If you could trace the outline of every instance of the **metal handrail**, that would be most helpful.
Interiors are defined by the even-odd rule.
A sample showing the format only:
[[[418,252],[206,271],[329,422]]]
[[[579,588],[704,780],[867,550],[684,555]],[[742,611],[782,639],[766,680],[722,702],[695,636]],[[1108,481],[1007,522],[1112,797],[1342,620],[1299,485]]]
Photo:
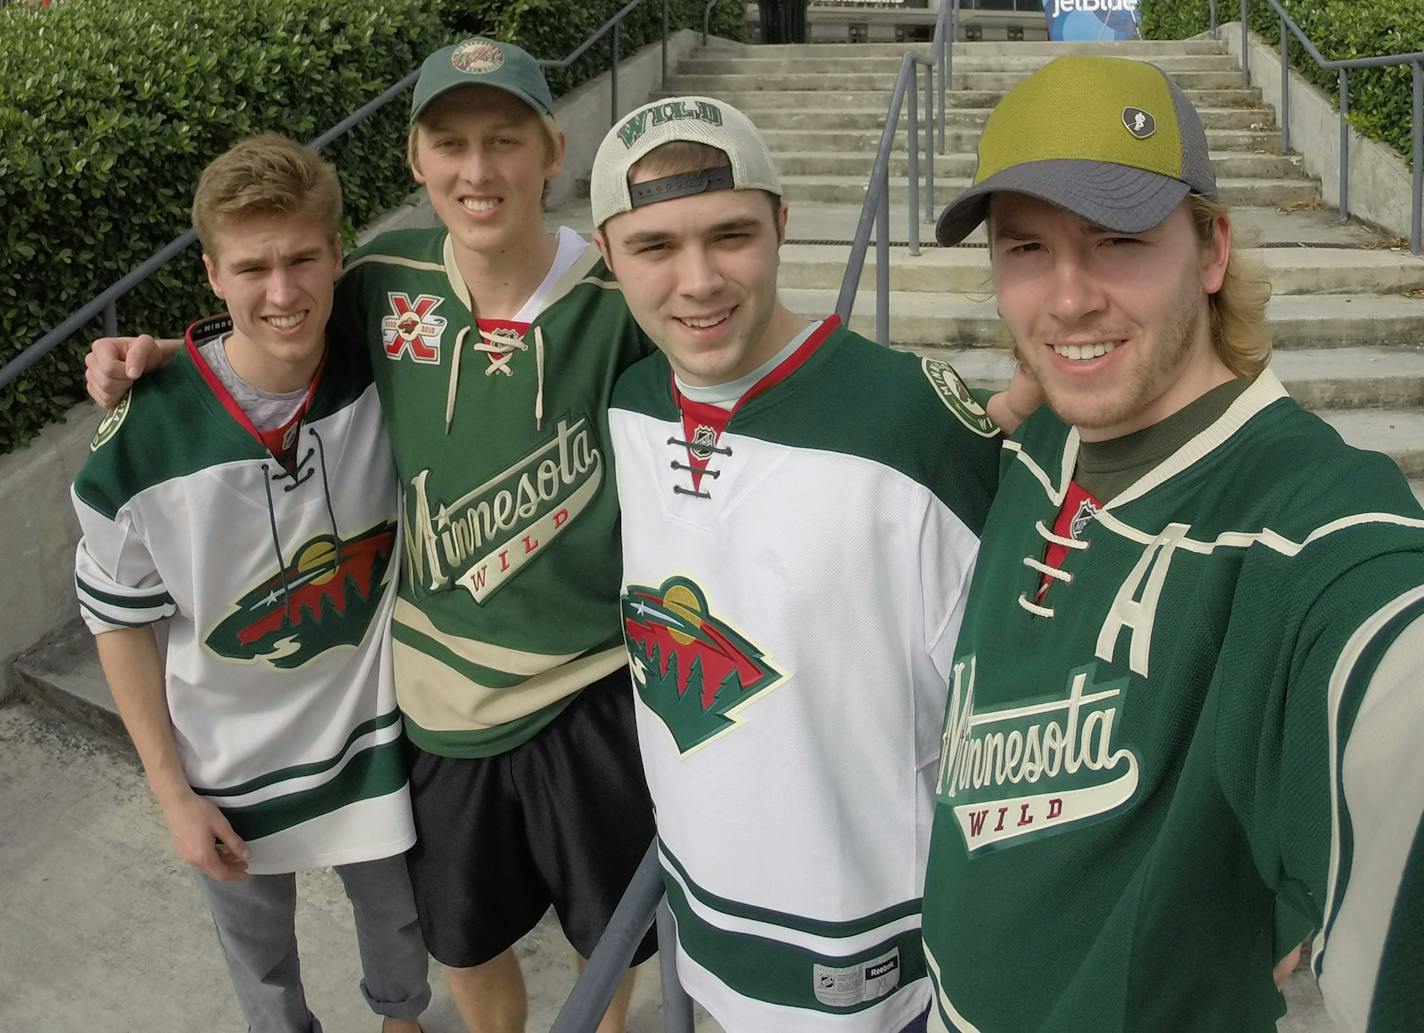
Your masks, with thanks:
[[[934,221],[934,151],[945,152],[946,91],[952,75],[952,45],[958,31],[959,0],[942,0],[936,19],[934,35],[927,58],[908,50],[903,56],[842,283],[834,312],[848,325],[853,310],[873,224],[876,237],[876,340],[883,345],[889,345],[889,167],[902,107],[908,98],[906,129],[909,154],[909,216],[908,238],[910,255],[920,254],[919,157],[921,124],[917,103],[919,66],[927,68],[925,83],[925,219]],[[938,103],[936,107],[934,84],[937,70],[939,82]]]
[[[1342,223],[1349,219],[1349,129],[1348,125],[1349,99],[1348,72],[1353,69],[1409,64],[1412,71],[1412,155],[1413,171],[1410,244],[1412,253],[1419,254],[1424,250],[1424,166],[1424,52],[1418,52],[1336,60],[1325,58],[1277,0],[1266,0],[1277,16],[1280,28],[1281,102],[1280,120],[1281,150],[1289,151],[1290,71],[1288,45],[1292,34],[1320,68],[1338,72],[1340,162],[1338,207]],[[1243,83],[1247,88],[1251,85],[1249,54],[1249,0],[1240,0],[1241,64]],[[1213,38],[1218,37],[1217,0],[1210,0],[1210,27]]]
[[[0,369],[0,389],[7,387],[33,365],[102,312],[104,333],[111,336],[117,333],[117,301],[155,273],[196,241],[196,233],[190,229],[159,248],[142,262],[67,317]],[[611,118],[616,121],[618,114],[619,23],[645,0],[631,0],[564,58],[539,60],[541,66],[554,69],[566,68],[606,34],[612,32],[611,89]],[[320,150],[345,134],[411,87],[418,77],[418,69],[387,89],[352,114],[311,141],[308,146]],[[668,0],[662,0],[662,84],[666,86],[669,25]]]

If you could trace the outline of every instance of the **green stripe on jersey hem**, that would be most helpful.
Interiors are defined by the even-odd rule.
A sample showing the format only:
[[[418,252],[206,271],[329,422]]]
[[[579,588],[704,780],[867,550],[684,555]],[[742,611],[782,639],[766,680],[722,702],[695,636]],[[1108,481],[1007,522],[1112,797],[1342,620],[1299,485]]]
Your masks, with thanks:
[[[324,760],[296,765],[269,773],[235,786],[220,788],[193,787],[194,792],[204,796],[220,798],[240,796],[283,781],[319,774],[333,768],[343,760],[353,743],[363,736],[390,726],[399,720],[400,714],[398,710],[393,709],[385,714],[356,726],[340,749],[332,756]]]
[[[126,628],[148,628],[166,618],[161,614],[148,621],[138,621],[134,622],[121,620],[103,613],[80,598],[79,603],[82,608],[88,611],[104,623]]]
[[[579,689],[533,713],[493,728],[473,730],[436,731],[423,728],[406,714],[404,721],[406,735],[412,744],[424,752],[437,756],[460,759],[475,759],[499,755],[522,746],[550,724],[583,690]]]
[[[218,807],[238,835],[245,840],[254,841],[285,830],[361,801],[386,796],[398,791],[406,784],[406,771],[399,738],[362,751],[352,758],[338,776],[319,786],[246,807]]]
[[[529,677],[501,671],[466,660],[436,640],[402,623],[397,619],[392,619],[391,626],[393,638],[459,673],[463,678],[489,688],[502,689],[514,688],[524,683]]]
[[[76,586],[86,594],[99,601],[128,609],[148,609],[165,605],[175,605],[172,596],[164,590],[144,595],[125,596],[111,593],[96,588],[76,574]]]
[[[771,1004],[829,1014],[853,1014],[880,1005],[902,989],[927,976],[919,925],[890,937],[865,950],[843,956],[827,955],[753,934],[728,931],[708,924],[693,912],[681,885],[674,879],[665,877],[668,903],[676,919],[679,946],[686,954],[741,996]],[[843,1006],[828,1005],[817,999],[815,985],[818,965],[831,969],[844,969],[874,961],[893,950],[898,950],[899,980],[895,988],[873,999]]]
[[[813,935],[835,938],[846,938],[866,934],[893,922],[919,915],[922,909],[922,898],[916,898],[861,918],[845,921],[828,921],[782,912],[721,897],[699,886],[665,844],[660,842],[661,854],[676,872],[696,899],[706,907],[729,916],[762,922]]]

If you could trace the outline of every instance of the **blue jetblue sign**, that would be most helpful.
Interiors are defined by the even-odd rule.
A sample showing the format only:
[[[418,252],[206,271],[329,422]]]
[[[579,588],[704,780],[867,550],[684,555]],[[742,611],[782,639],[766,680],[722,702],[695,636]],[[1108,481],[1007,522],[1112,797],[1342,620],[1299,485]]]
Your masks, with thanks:
[[[1050,39],[1057,41],[1115,41],[1139,39],[1138,22],[1138,0],[1042,0]]]

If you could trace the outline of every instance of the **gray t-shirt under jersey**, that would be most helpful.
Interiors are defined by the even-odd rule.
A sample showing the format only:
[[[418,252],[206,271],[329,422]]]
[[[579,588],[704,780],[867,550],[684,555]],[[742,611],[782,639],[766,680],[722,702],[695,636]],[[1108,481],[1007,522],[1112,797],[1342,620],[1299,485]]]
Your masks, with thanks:
[[[200,345],[199,351],[212,371],[257,430],[266,431],[281,427],[290,421],[304,401],[310,385],[291,392],[274,393],[262,390],[246,382],[235,372],[226,355],[225,343],[229,335],[224,335]]]

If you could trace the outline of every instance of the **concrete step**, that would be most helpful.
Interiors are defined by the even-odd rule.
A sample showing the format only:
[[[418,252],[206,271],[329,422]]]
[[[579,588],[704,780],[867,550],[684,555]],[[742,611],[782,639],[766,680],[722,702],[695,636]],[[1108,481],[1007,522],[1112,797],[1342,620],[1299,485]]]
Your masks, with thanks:
[[[704,95],[718,98],[749,113],[754,107],[826,109],[879,107],[882,112],[888,110],[894,84],[892,80],[879,84],[851,85],[846,81],[857,77],[779,77],[775,78],[704,76],[672,76],[660,96]],[[1196,108],[1263,109],[1260,89],[1222,89],[1188,89],[1183,91]],[[990,90],[956,90],[947,95],[949,108],[974,109],[992,109],[1007,92],[1006,88]],[[790,80],[798,78],[805,80],[792,85]],[[1274,113],[1262,116],[1273,119]]]
[[[874,145],[868,148],[842,148],[819,151],[780,151],[776,153],[777,168],[783,176],[804,175],[858,176],[868,178],[874,164],[876,149]],[[1211,153],[1210,157],[1218,179],[1307,179],[1302,160],[1298,155],[1260,154],[1227,151]],[[935,177],[958,177],[968,181],[977,166],[977,155],[966,151],[934,155]],[[909,160],[908,151],[891,154],[890,172],[892,176],[908,176]],[[925,155],[922,150],[919,155],[919,176],[924,177]]]
[[[1319,188],[1314,181],[1305,179],[1224,179],[1218,179],[1218,190],[1223,202],[1232,206],[1284,206],[1320,203]],[[868,175],[782,175],[783,194],[790,203],[861,204],[868,186]],[[937,197],[951,198],[970,185],[968,177],[936,177]],[[891,177],[891,201],[902,201],[908,196],[909,186],[904,177]]]
[[[791,66],[799,74],[837,74],[843,72],[898,74],[902,61],[902,53],[854,57],[817,57],[821,47],[805,50],[790,63],[784,57],[762,56],[731,57],[704,51],[682,60],[677,67],[677,74],[694,75],[749,75],[784,74]],[[967,56],[956,46],[953,63],[953,74],[997,73],[1026,75],[1048,63],[1054,55],[1022,56]],[[1150,62],[1170,74],[1201,72],[1230,73],[1240,82],[1240,63],[1229,53],[1215,54],[1172,54],[1153,56]],[[767,48],[756,48],[756,54]]]
[[[809,101],[819,95],[762,92],[737,95],[718,94],[722,99],[744,111],[760,129],[827,130],[848,129],[878,131],[883,129],[890,101],[890,93],[843,95],[839,104],[830,99]],[[1220,129],[1277,131],[1274,112],[1268,108],[1197,108],[1206,130]],[[991,108],[963,108],[950,106],[945,113],[946,130],[956,127],[979,129],[990,114]],[[672,97],[679,94],[663,92],[654,96]],[[861,98],[853,103],[851,96]]]
[[[1405,252],[1332,248],[1263,248],[1246,250],[1242,254],[1264,267],[1276,296],[1313,294],[1398,293],[1424,288],[1424,259]],[[976,293],[991,290],[988,249],[981,247],[923,247],[918,257],[899,247],[891,253],[890,288],[895,292]],[[779,285],[793,289],[840,288],[848,256],[848,246],[789,243],[782,247]],[[864,289],[873,289],[876,261],[874,249],[868,252],[861,283]]]
[[[83,622],[77,619],[57,629],[13,662],[12,669],[18,677],[21,694],[66,720],[78,723],[105,736],[126,739],[126,734],[99,664],[93,637]]]
[[[1277,348],[1315,348],[1394,347],[1417,349],[1424,343],[1424,299],[1382,295],[1293,295],[1271,298],[1266,314]],[[988,292],[969,294],[940,294],[892,291],[889,300],[891,339],[894,344],[907,346],[930,345],[973,347],[1001,346],[1007,343],[1007,333],[997,314],[993,297]],[[837,292],[828,288],[782,290],[782,301],[795,312],[812,319],[834,310]],[[863,290],[857,294],[851,326],[868,337],[874,334],[875,292]]]
[[[834,150],[839,153],[869,151],[873,154],[879,145],[883,130],[878,126],[868,129],[773,129],[762,126],[760,133],[774,152]],[[1279,132],[1244,129],[1208,129],[1206,133],[1210,150],[1214,153],[1222,152],[1264,154],[1279,154]],[[976,152],[981,134],[981,129],[952,127],[946,125],[944,146],[947,154]],[[907,146],[907,133],[903,126],[896,133],[896,149],[903,151]],[[758,114],[758,123],[764,122],[764,116]]]
[[[1396,349],[1354,348],[1350,349],[1283,349],[1273,354],[1272,367],[1292,396],[1304,406],[1314,410],[1350,411],[1357,410],[1409,410],[1424,407],[1424,352]],[[1012,374],[1012,361],[1007,350],[995,348],[959,349],[916,347],[910,350],[949,360],[971,386],[997,389],[1005,385]]]
[[[872,71],[853,61],[844,62],[840,68],[814,72],[795,64],[767,60],[762,68],[730,73],[704,73],[692,70],[685,62],[668,82],[668,88],[691,94],[721,95],[724,91],[738,92],[755,90],[794,91],[848,90],[857,91],[892,91],[897,83],[898,70]],[[1260,97],[1259,91],[1244,89],[1240,72],[1231,70],[1209,71],[1174,71],[1167,73],[1190,97],[1223,91]],[[1029,71],[963,71],[957,62],[949,80],[952,91],[976,94],[1004,93],[1028,76]]]
[[[1392,457],[1407,477],[1413,479],[1424,478],[1424,414],[1417,410],[1392,409],[1370,410],[1327,410],[1318,411],[1339,432],[1346,442],[1356,447],[1385,453]]]
[[[1176,41],[1130,41],[1105,43],[1073,43],[1042,41],[996,41],[956,42],[954,46],[955,59],[968,59],[1012,57],[1051,57],[1065,54],[1115,56],[1149,60],[1159,57],[1185,55],[1221,55],[1227,53],[1224,42],[1207,39]],[[897,56],[910,51],[929,57],[930,43],[821,43],[817,44],[741,45],[715,45],[699,49],[691,56],[712,58],[729,57],[756,57],[790,59],[811,58],[844,58]]]

